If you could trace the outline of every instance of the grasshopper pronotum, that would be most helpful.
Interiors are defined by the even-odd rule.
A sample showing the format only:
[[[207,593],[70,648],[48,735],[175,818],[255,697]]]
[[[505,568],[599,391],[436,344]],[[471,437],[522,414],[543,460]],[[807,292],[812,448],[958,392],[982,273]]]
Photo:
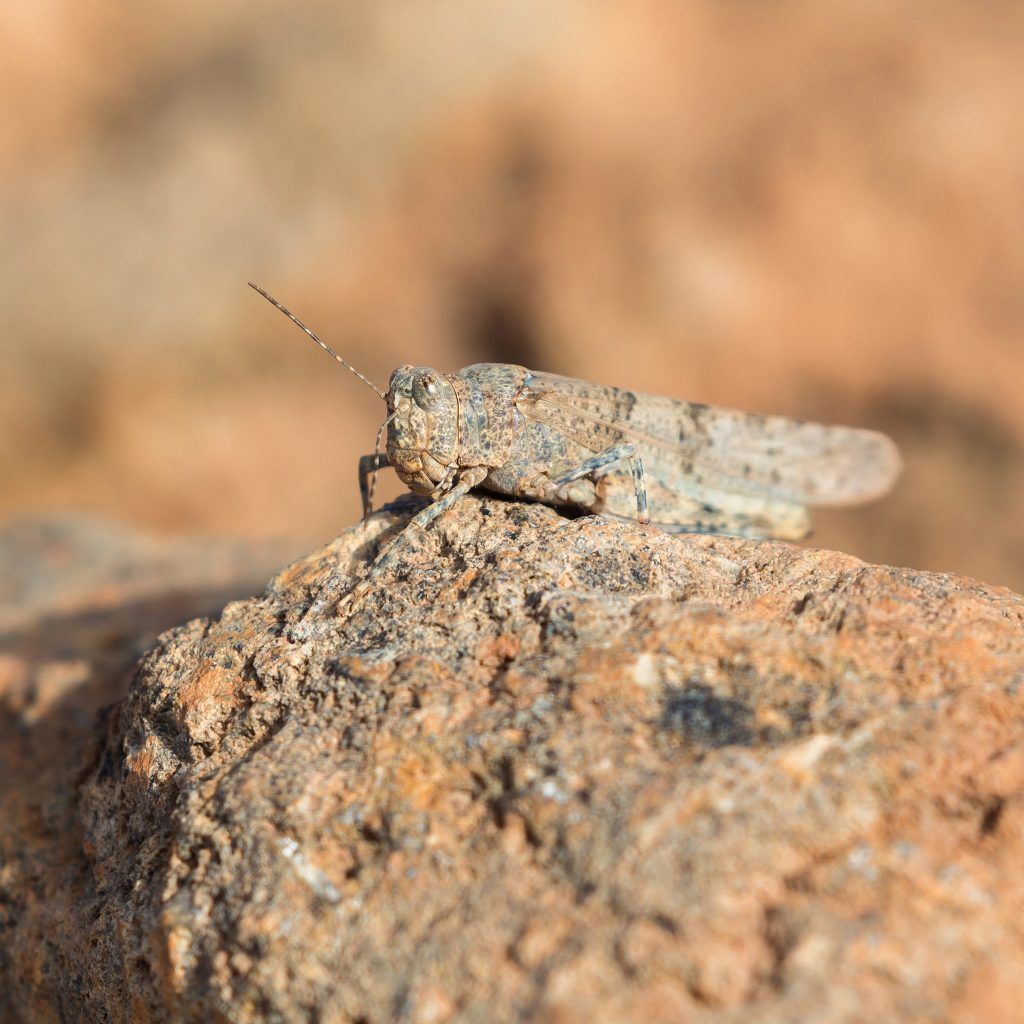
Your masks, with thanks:
[[[590,383],[507,364],[476,364],[449,375],[427,367],[401,366],[392,373],[386,394],[327,345],[298,318],[258,285],[250,285],[386,401],[387,416],[378,434],[376,451],[358,461],[364,516],[370,514],[376,471],[389,465],[413,492],[434,499],[409,522],[423,529],[477,485],[501,494],[654,524],[668,531],[798,540],[809,535],[808,505],[851,505],[879,497],[891,488],[901,466],[895,444],[883,433],[747,413]],[[380,553],[351,597],[357,600],[373,577],[394,557],[395,543]],[[386,450],[379,450],[386,429]]]

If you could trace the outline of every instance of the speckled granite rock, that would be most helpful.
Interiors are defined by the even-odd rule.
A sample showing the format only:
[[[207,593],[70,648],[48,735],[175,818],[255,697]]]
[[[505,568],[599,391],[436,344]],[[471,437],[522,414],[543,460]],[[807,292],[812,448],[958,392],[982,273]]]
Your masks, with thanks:
[[[89,945],[102,899],[97,893],[78,812],[79,782],[99,755],[103,734],[96,721],[127,692],[135,662],[162,631],[202,614],[215,614],[229,599],[258,591],[281,554],[274,547],[213,539],[168,537],[78,517],[57,517],[0,527],[0,1021],[101,1021],[109,1018],[108,1001],[120,968],[114,957],[103,958]]]
[[[962,578],[866,565],[845,555],[769,543],[675,536],[597,518],[568,519],[542,506],[469,498],[416,540],[349,616],[335,608],[380,542],[401,526],[407,511],[385,512],[281,573],[263,595],[165,634],[145,658],[78,787],[80,850],[67,870],[92,869],[90,887],[61,931],[9,962],[21,994],[66,1020],[408,1022],[533,1020],[554,1022],[1011,1021],[1024,1001],[1024,599]],[[74,978],[56,970],[72,950],[81,966]]]

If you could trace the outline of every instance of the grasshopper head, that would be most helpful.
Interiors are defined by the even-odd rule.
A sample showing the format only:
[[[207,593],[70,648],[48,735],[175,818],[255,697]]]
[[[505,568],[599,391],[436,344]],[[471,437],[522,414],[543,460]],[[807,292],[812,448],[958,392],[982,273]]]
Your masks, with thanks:
[[[455,389],[447,377],[431,368],[404,366],[394,371],[390,379],[387,398],[389,418],[387,448],[390,463],[404,483],[417,494],[432,494],[441,485],[450,483],[457,464],[458,444],[458,405]]]

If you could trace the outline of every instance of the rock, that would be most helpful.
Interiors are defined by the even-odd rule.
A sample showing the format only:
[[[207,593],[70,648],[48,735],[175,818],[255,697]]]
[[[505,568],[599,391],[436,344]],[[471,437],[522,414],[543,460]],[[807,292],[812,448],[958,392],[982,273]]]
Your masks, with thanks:
[[[82,518],[65,517],[8,525],[0,531],[0,807],[0,1020],[107,1020],[103,973],[116,968],[112,959],[104,963],[84,945],[100,904],[76,807],[80,780],[101,747],[103,733],[96,730],[97,716],[125,696],[136,660],[164,629],[203,614],[215,613],[229,599],[257,591],[281,555],[270,545],[162,536]]]
[[[145,657],[84,770],[53,785],[79,797],[55,802],[52,825],[71,837],[44,873],[74,880],[69,890],[43,886],[30,913],[48,929],[18,924],[3,937],[8,975],[24,1019],[132,1021],[414,1022],[524,1020],[559,1022],[1012,1021],[1024,997],[1024,882],[1024,598],[962,578],[868,565],[846,555],[781,544],[679,536],[595,517],[569,518],[542,506],[471,497],[417,536],[353,611],[337,608],[376,550],[405,524],[411,505],[395,506],[282,572],[262,595],[165,633]]]

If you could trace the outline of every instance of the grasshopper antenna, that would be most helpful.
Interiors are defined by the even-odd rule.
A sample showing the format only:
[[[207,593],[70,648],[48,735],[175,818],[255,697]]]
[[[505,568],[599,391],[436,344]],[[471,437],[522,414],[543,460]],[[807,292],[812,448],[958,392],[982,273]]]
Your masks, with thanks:
[[[375,385],[371,381],[324,342],[289,310],[260,286],[250,281],[248,285],[279,310],[314,341],[318,345],[372,389],[382,400],[387,401],[385,393]]]

